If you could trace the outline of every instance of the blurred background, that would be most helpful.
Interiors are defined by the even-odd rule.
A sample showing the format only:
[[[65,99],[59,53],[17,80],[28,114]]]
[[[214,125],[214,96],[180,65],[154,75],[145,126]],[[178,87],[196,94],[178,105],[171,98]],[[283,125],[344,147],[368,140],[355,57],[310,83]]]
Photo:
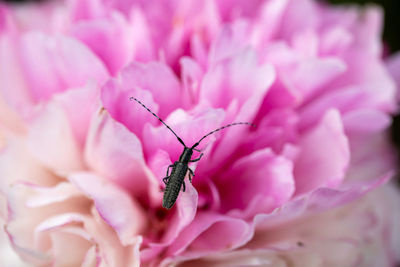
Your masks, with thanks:
[[[356,4],[360,5],[375,4],[380,6],[384,9],[385,19],[383,37],[383,39],[387,46],[387,54],[392,54],[400,51],[400,0],[318,0],[331,3],[337,5]],[[399,161],[400,159],[400,114],[394,116],[394,122],[391,129],[391,134],[393,142],[396,146],[399,152]],[[0,0],[4,2],[15,2],[19,3],[28,2],[35,2],[52,1],[50,0]],[[398,165],[400,168],[400,160]]]

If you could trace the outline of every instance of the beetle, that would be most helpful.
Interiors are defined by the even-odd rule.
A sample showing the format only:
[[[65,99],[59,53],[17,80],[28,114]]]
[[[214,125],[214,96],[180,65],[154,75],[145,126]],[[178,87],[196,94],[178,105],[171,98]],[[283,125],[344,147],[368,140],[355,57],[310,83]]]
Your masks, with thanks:
[[[134,97],[129,97],[130,101],[134,100],[143,107],[154,116],[163,124],[175,135],[178,140],[184,147],[183,151],[179,158],[179,160],[174,162],[174,164],[168,166],[165,179],[163,177],[163,181],[166,186],[164,192],[162,206],[167,209],[171,209],[175,203],[179,194],[181,187],[183,192],[185,192],[185,184],[184,179],[189,170],[189,181],[192,182],[192,177],[194,176],[194,172],[189,168],[188,164],[191,162],[196,162],[200,160],[204,153],[201,153],[199,157],[195,159],[191,159],[193,154],[193,150],[200,152],[202,152],[196,148],[200,143],[203,139],[216,132],[231,126],[238,125],[250,125],[254,127],[255,125],[251,123],[247,122],[238,122],[232,123],[216,129],[203,136],[200,140],[190,147],[186,146],[182,139],[178,135],[158,116],[153,112],[139,100]],[[172,168],[171,174],[170,172],[170,168]]]

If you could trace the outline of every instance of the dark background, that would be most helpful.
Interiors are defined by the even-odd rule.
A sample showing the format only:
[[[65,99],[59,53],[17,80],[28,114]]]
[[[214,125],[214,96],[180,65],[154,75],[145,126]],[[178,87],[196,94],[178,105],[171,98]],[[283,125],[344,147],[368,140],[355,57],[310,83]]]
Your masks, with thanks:
[[[390,54],[396,52],[400,50],[400,0],[319,0],[322,1],[326,1],[336,5],[351,4],[365,5],[368,4],[375,4],[380,6],[384,8],[385,19],[383,37],[384,42],[388,45]],[[400,155],[400,114],[394,116],[394,122],[391,129],[392,140],[397,147]],[[42,2],[47,0],[0,0],[6,2]]]

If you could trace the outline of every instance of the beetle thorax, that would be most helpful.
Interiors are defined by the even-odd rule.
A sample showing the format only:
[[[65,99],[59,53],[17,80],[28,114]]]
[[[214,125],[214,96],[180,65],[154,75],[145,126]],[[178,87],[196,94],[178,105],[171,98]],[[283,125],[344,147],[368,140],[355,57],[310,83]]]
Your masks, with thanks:
[[[179,162],[188,163],[191,159],[193,152],[193,150],[191,148],[185,147],[181,155],[180,154]]]

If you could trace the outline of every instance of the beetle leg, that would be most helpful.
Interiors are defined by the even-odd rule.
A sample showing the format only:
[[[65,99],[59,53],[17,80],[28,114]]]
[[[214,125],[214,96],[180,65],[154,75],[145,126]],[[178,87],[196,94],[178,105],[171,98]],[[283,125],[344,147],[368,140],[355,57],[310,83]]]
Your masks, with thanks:
[[[198,161],[202,158],[203,154],[202,152],[199,157],[199,158],[192,160],[188,161],[190,162],[194,162]]]
[[[183,192],[185,192],[185,184],[184,180],[182,184],[183,188]]]
[[[201,150],[194,148],[192,149],[196,151],[198,152],[201,152]]]
[[[164,178],[163,177],[163,181],[166,186],[168,182],[170,177],[168,176]]]
[[[166,176],[167,177],[163,178],[163,181],[165,185],[168,183],[170,174],[169,173],[170,168],[175,166],[174,165],[173,163],[173,165],[169,165],[167,169]]]
[[[167,177],[169,177],[170,176],[169,171],[171,167],[174,167],[174,164],[170,165],[169,165],[167,169],[166,176]]]
[[[192,172],[194,171],[190,169],[190,168],[188,168],[189,172],[189,180],[192,184],[192,177],[195,176],[194,172]]]

